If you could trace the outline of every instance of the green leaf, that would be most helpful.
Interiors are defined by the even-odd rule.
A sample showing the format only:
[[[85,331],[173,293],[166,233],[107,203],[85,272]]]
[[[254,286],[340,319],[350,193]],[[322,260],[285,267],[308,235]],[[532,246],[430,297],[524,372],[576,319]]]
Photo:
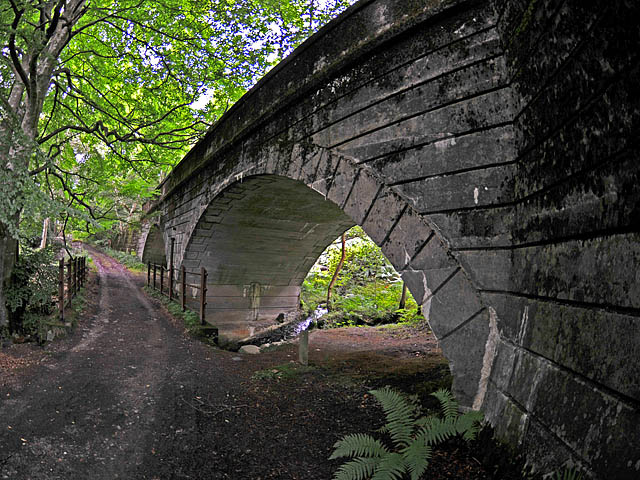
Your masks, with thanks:
[[[355,458],[339,467],[333,478],[335,480],[364,480],[372,476],[380,460],[379,458]]]
[[[342,457],[381,457],[389,452],[385,446],[378,440],[366,434],[352,434],[344,437],[334,444],[334,452],[328,459],[334,459]]]

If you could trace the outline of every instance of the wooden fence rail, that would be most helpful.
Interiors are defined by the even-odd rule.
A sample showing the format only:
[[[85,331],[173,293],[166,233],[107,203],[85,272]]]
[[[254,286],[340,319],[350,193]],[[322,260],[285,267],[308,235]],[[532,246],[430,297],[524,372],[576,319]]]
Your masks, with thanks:
[[[184,266],[177,268],[170,267],[168,268],[161,264],[157,264],[148,262],[147,267],[147,286],[151,287],[155,290],[159,290],[161,294],[167,296],[170,301],[180,302],[183,313],[187,309],[186,292],[188,287],[198,290],[199,304],[199,317],[201,325],[205,325],[206,300],[207,286],[207,272],[205,268],[201,268],[199,272],[187,271]],[[199,284],[194,284],[187,283],[187,275],[199,277]],[[166,278],[168,284],[165,284],[165,276]]]
[[[86,285],[87,273],[86,257],[76,257],[65,262],[63,258],[59,260],[58,289],[58,298],[60,319],[64,321],[64,316],[65,308],[71,305],[72,299],[76,296],[80,289]]]

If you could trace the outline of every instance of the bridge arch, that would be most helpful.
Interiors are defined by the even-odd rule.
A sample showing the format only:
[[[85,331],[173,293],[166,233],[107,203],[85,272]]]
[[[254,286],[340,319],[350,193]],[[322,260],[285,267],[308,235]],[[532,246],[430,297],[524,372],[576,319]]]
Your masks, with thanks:
[[[483,402],[495,352],[496,322],[495,311],[485,305],[462,265],[428,219],[417,213],[409,200],[386,185],[374,171],[348,157],[323,148],[297,145],[278,161],[272,151],[268,161],[255,163],[248,177],[245,169],[234,170],[224,181],[211,186],[201,197],[211,199],[200,203],[200,214],[193,222],[179,260],[190,271],[204,266],[209,271],[208,300],[209,321],[220,329],[222,338],[238,339],[275,323],[279,315],[297,311],[299,304],[300,287],[310,268],[329,243],[354,224],[360,225],[393,264],[422,308],[450,363],[456,394],[464,404],[480,408]]]
[[[139,255],[143,263],[153,263],[167,266],[167,257],[164,236],[164,229],[156,223],[147,226],[142,235],[140,241],[140,247],[141,252]]]

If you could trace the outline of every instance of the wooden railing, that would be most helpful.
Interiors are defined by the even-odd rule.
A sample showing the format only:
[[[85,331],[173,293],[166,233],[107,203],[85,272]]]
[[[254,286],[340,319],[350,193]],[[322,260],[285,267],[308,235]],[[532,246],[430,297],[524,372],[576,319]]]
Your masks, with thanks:
[[[207,272],[205,268],[201,268],[199,272],[187,271],[183,265],[179,268],[165,267],[164,265],[148,262],[147,267],[147,285],[155,290],[168,297],[170,301],[180,302],[183,313],[187,307],[187,288],[198,289],[198,300],[199,314],[201,325],[205,325],[206,294],[207,292]],[[195,277],[200,280],[197,284],[187,283],[187,276]],[[190,307],[190,310],[197,310]]]
[[[71,305],[72,300],[77,294],[80,289],[86,284],[87,276],[87,272],[86,257],[76,257],[65,262],[63,258],[59,260],[58,290],[58,299],[60,319],[64,321],[64,312],[67,307]]]

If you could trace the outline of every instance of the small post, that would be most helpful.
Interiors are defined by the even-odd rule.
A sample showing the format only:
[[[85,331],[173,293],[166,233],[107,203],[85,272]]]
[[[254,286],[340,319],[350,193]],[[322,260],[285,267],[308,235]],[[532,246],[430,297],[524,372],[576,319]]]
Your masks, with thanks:
[[[299,362],[303,365],[308,366],[308,345],[309,331],[306,329],[300,333],[299,340]]]
[[[164,274],[164,265],[160,265],[160,293],[163,294]]]
[[[58,291],[59,299],[59,305],[60,319],[64,321],[64,259],[59,259],[59,277],[58,281],[59,285],[59,293]]]
[[[149,261],[147,264],[148,269],[147,267],[147,286],[150,286],[151,272],[151,264]]]
[[[76,296],[79,289],[78,284],[78,259],[76,256],[73,261],[73,272],[74,292],[74,296]]]
[[[153,265],[153,288],[155,291],[156,287],[156,271],[157,267],[155,263]]]
[[[174,273],[173,262],[175,242],[175,238],[171,238],[170,252],[169,267],[169,300],[171,301],[173,298],[173,291]]]
[[[181,268],[181,304],[183,313],[186,309],[186,271],[184,265],[182,265]]]
[[[201,325],[205,325],[205,309],[206,303],[207,281],[207,272],[205,268],[201,266],[201,272],[200,295],[201,293],[200,302],[200,315]]]

